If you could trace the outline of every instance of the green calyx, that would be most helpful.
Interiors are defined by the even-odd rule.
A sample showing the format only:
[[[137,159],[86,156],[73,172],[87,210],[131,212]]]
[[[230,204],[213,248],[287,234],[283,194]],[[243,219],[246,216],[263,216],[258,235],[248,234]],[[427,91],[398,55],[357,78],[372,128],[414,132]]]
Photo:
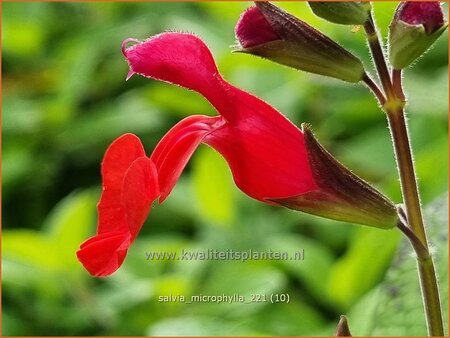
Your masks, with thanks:
[[[317,2],[309,2],[309,5],[313,12],[317,16],[333,23],[341,24],[346,25],[362,25],[368,18],[371,7],[370,2]]]
[[[390,26],[389,39],[389,46],[390,44],[389,52],[390,62],[395,69],[402,69],[407,67],[416,60],[429,49],[432,45],[447,28],[447,24],[445,24],[434,32],[430,34],[426,33],[425,28],[421,25],[411,25],[402,21],[393,21]]]
[[[364,74],[364,68],[360,60],[349,53],[343,52],[342,50],[331,47],[323,46],[319,48],[312,43],[308,43],[300,45],[294,41],[277,40],[271,42],[245,49],[239,50],[239,52],[247,53],[262,57],[281,64],[307,72],[335,78],[348,82],[355,83],[360,82]]]

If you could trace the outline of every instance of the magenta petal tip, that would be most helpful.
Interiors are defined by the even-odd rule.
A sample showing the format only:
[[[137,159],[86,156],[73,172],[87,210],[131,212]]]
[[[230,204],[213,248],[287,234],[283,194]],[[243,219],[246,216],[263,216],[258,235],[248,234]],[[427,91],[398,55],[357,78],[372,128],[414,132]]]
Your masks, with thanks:
[[[126,77],[126,81],[127,81],[136,73],[132,70],[128,70],[130,71],[128,72]]]

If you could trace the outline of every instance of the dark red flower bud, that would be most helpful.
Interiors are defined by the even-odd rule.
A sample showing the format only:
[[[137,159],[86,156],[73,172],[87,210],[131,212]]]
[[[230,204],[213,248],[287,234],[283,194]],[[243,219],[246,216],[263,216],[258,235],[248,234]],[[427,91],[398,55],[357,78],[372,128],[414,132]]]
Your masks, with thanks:
[[[408,66],[428,50],[441,34],[445,31],[447,24],[444,19],[443,13],[440,2],[403,2],[398,6],[393,20],[390,26],[389,38],[390,46],[390,59],[391,63],[395,69],[402,69]]]
[[[331,77],[354,83],[358,82],[362,79],[364,72],[364,67],[359,59],[334,41],[306,23],[268,2],[256,2],[255,6],[248,9],[242,14],[236,26],[235,30],[239,45],[234,51],[256,55],[290,67],[308,72]]]
[[[238,38],[240,45],[244,48],[248,48],[265,43],[281,39],[277,33],[274,30],[258,8],[254,7],[250,7],[242,14],[236,26],[236,37]]]
[[[400,20],[411,25],[423,25],[427,33],[430,34],[434,32],[440,28],[444,25],[444,18],[441,6],[439,2],[405,2],[401,3],[397,9],[396,16],[397,20]]]

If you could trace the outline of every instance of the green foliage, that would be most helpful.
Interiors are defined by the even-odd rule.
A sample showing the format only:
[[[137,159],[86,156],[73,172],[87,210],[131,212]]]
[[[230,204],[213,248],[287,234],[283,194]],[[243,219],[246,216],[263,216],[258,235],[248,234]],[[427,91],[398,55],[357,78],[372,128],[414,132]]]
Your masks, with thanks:
[[[328,289],[334,300],[341,305],[343,309],[346,309],[377,283],[383,275],[383,273],[391,260],[400,236],[399,232],[395,230],[381,232],[376,229],[364,228],[360,228],[354,235],[350,242],[347,252],[337,260],[331,271],[328,283]]]
[[[310,122],[318,138],[337,158],[399,203],[400,192],[385,118],[365,88],[297,71],[246,55],[231,54],[229,46],[234,43],[234,23],[250,2],[148,3],[7,2],[2,4],[2,141],[2,201],[3,205],[2,276],[2,335],[9,335],[261,335],[328,335],[333,332],[340,314],[351,309],[350,328],[357,334],[424,334],[419,312],[414,314],[415,325],[396,326],[388,319],[396,304],[421,310],[416,277],[409,269],[414,261],[406,256],[405,275],[412,275],[407,293],[399,293],[392,302],[385,291],[398,280],[391,270],[383,282],[398,240],[398,233],[372,230],[307,215],[266,205],[248,198],[236,188],[224,159],[204,146],[194,156],[171,195],[161,206],[156,204],[120,271],[110,278],[100,280],[91,278],[76,260],[75,253],[80,243],[94,233],[100,181],[99,165],[107,145],[122,133],[133,132],[142,138],[148,154],[168,130],[183,117],[192,114],[216,115],[212,106],[196,93],[135,76],[125,83],[127,67],[120,50],[121,41],[128,37],[143,38],[167,30],[191,31],[202,37],[211,48],[224,78],[272,104],[298,125],[302,122]],[[409,120],[423,204],[427,205],[446,190],[448,178],[447,113],[448,109],[447,36],[446,32],[431,51],[405,73]],[[183,250],[248,250],[293,252],[304,249],[305,260],[227,261],[146,260],[146,251],[179,252]],[[367,69],[371,69],[362,30],[353,33],[350,27],[331,24],[315,16],[306,3],[284,2],[279,5],[334,38],[362,59]],[[229,304],[160,302],[160,295],[248,294],[257,293],[289,293],[290,304],[278,303]],[[376,18],[385,37],[396,3],[375,2]],[[431,237],[440,258],[446,246]],[[443,226],[447,221],[436,216],[428,223]],[[385,322],[375,326],[373,317],[381,317]],[[446,274],[440,271],[441,286],[446,283]]]
[[[307,291],[318,298],[322,302],[330,304],[329,296],[327,293],[327,282],[329,279],[329,274],[332,268],[334,259],[333,255],[330,250],[319,242],[300,235],[289,235],[285,234],[271,237],[268,241],[267,248],[277,251],[286,251],[294,253],[300,251],[305,254],[304,260],[300,261],[294,260],[284,260],[280,261],[280,265],[302,283],[303,283]]]
[[[3,249],[5,253],[4,259],[13,265],[17,264],[23,268],[29,269],[35,272],[39,271],[46,272],[44,271],[67,274],[78,274],[82,271],[74,253],[78,249],[80,242],[84,240],[90,232],[93,221],[94,208],[96,201],[96,196],[91,193],[84,192],[69,196],[59,203],[45,221],[40,232],[30,229],[19,229],[7,230],[3,235]],[[7,273],[4,281],[8,281],[10,276]]]
[[[20,316],[10,314],[3,318],[4,334],[16,334],[24,329],[23,334],[32,334],[36,327],[27,327],[24,321],[28,315],[36,316],[35,311],[41,311],[36,314],[41,322],[36,324],[43,325],[52,316],[62,310],[64,299],[69,296],[74,297],[83,293],[83,280],[85,280],[85,273],[76,259],[75,254],[80,242],[88,236],[92,228],[95,204],[97,195],[90,192],[71,194],[60,202],[45,220],[41,231],[26,229],[13,229],[4,231],[2,240],[3,258],[3,275],[2,284],[5,291],[6,304],[13,300],[18,308],[27,307],[27,311]],[[77,319],[81,314],[80,309],[75,308],[63,310],[71,319]],[[67,329],[69,323],[62,321],[58,323]],[[69,324],[74,325],[76,320]]]
[[[351,329],[354,335],[378,336],[382,335],[397,336],[427,336],[427,331],[423,311],[422,298],[412,296],[420,293],[420,287],[416,265],[411,246],[408,240],[404,239],[389,270],[385,279],[379,286],[357,304],[350,312]],[[429,242],[433,243],[434,259],[438,276],[444,320],[448,317],[448,263],[448,231],[442,224],[448,224],[448,196],[446,195],[429,205],[426,211],[426,218]]]
[[[192,164],[193,170],[192,180],[201,212],[212,222],[216,222],[220,224],[230,224],[234,213],[234,201],[233,194],[234,190],[230,183],[232,179],[230,171],[225,162],[218,153],[212,150],[203,148],[199,150]]]

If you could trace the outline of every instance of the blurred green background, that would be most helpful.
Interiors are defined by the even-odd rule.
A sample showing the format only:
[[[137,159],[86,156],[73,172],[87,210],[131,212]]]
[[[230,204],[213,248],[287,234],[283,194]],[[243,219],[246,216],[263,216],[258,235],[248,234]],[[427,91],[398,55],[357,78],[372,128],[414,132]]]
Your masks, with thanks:
[[[194,32],[209,44],[224,78],[274,105],[296,123],[310,122],[320,141],[341,161],[385,192],[397,203],[401,199],[386,121],[373,98],[364,87],[304,73],[246,55],[230,54],[230,45],[234,45],[234,24],[249,2],[156,3],[2,3],[3,137],[2,160],[3,217],[2,273],[3,335],[332,335],[340,314],[349,313],[353,334],[426,334],[413,260],[406,242],[407,255],[397,256],[394,273],[403,264],[412,264],[411,274],[387,273],[400,241],[399,232],[377,230],[336,222],[261,204],[248,198],[235,187],[225,162],[213,151],[203,145],[196,153],[172,194],[163,205],[156,205],[121,269],[112,278],[92,279],[74,257],[80,243],[95,232],[97,202],[100,191],[99,163],[109,143],[124,132],[134,132],[144,141],[148,154],[171,125],[190,114],[215,114],[213,108],[198,94],[137,76],[125,83],[127,68],[119,47],[128,36],[141,39],[168,29]],[[423,205],[430,206],[440,242],[435,242],[442,269],[441,286],[447,288],[447,210],[445,202],[448,167],[447,117],[448,103],[447,32],[434,48],[405,73],[409,120]],[[224,261],[145,261],[145,251],[193,249],[290,251],[305,249],[305,261],[228,262]],[[373,72],[362,31],[352,32],[350,27],[334,25],[314,17],[305,3],[286,2],[280,5],[334,38],[361,57],[369,71]],[[205,304],[158,303],[158,295],[218,295],[223,293],[248,295],[252,293],[290,293],[291,304]],[[375,17],[385,37],[396,3],[375,3]],[[410,292],[387,293],[401,279],[411,282]],[[393,300],[406,303],[416,311],[408,314]],[[384,307],[395,313],[381,320]]]

